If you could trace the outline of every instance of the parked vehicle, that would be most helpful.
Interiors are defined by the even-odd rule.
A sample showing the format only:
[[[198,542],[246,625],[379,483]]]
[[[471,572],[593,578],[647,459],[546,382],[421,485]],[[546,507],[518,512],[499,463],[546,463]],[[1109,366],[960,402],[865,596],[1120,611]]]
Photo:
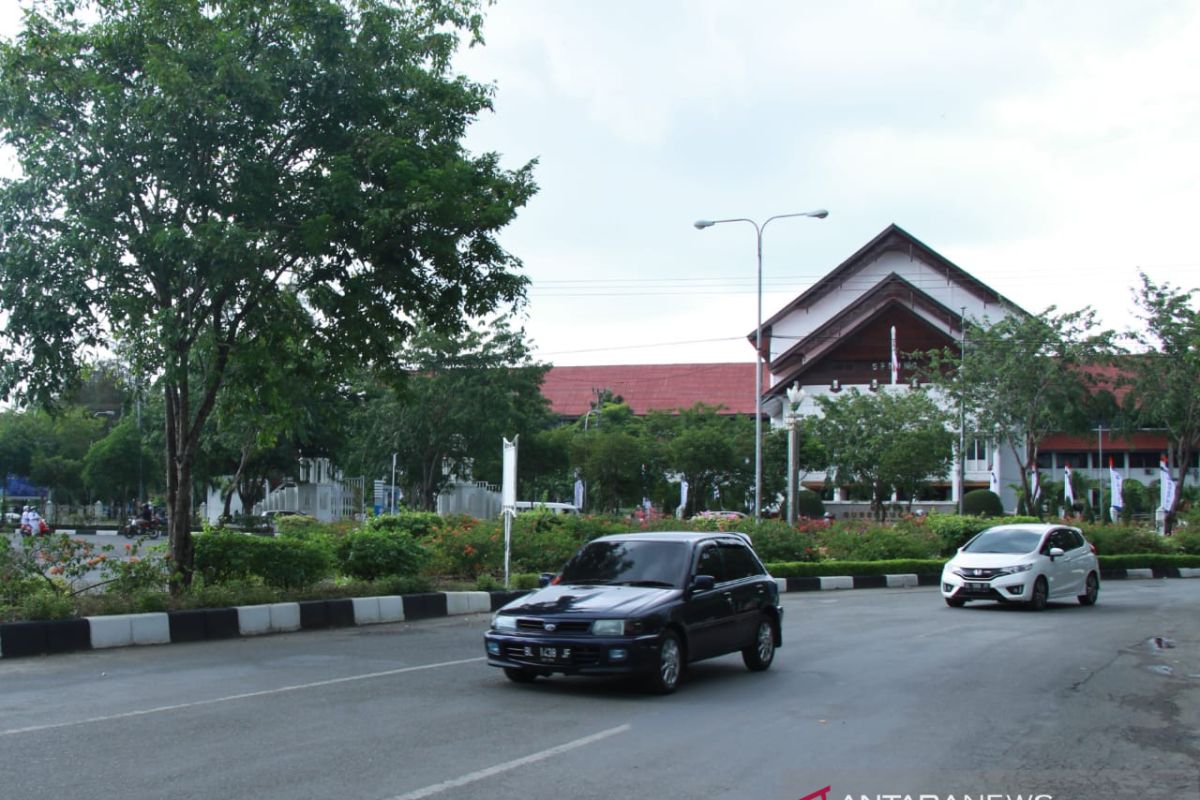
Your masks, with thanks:
[[[514,506],[517,513],[533,511],[547,511],[555,515],[564,514],[579,515],[579,508],[572,504],[557,502],[523,501],[517,501]]]
[[[549,584],[498,609],[484,640],[489,665],[502,668],[510,680],[523,684],[554,673],[590,675],[638,674],[659,694],[675,691],[691,662],[740,651],[746,666],[753,672],[768,669],[781,642],[782,608],[777,587],[743,535],[717,532],[654,532],[601,537],[584,545]]]
[[[1078,528],[1049,524],[1009,524],[986,529],[968,541],[944,567],[941,582],[942,595],[947,605],[958,608],[971,601],[992,600],[1007,603],[1023,603],[1033,610],[1042,610],[1050,600],[1075,599],[1082,605],[1088,606],[1096,604],[1100,586],[1100,570],[1094,547],[1088,543]]]

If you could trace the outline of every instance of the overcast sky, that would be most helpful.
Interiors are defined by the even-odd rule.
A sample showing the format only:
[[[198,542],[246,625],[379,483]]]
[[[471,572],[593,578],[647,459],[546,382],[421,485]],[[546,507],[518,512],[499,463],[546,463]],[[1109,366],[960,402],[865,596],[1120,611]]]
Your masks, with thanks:
[[[1131,295],[1140,267],[1156,280],[1193,288],[1200,263],[1193,241],[1200,207],[1200,2],[997,2],[981,0],[911,2],[718,0],[499,0],[487,11],[486,46],[461,53],[457,67],[475,80],[496,84],[495,111],[478,122],[467,141],[473,151],[497,150],[512,169],[536,157],[539,192],[501,239],[533,280],[524,324],[540,358],[559,365],[752,361],[747,335],[756,323],[754,229],[745,222],[694,230],[695,219],[768,216],[827,207],[828,219],[777,219],[764,233],[764,319],[893,222],[1025,309],[1095,307],[1106,326],[1122,329],[1134,324]],[[0,33],[16,30],[14,0],[0,0]]]

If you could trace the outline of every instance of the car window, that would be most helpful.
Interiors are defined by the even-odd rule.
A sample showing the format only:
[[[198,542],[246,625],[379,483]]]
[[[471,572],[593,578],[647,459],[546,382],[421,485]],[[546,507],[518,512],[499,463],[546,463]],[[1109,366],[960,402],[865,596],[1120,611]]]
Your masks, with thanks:
[[[1038,532],[1015,528],[994,528],[983,531],[963,547],[964,552],[1015,554],[1028,553],[1036,550],[1042,535]]]
[[[722,544],[720,548],[726,571],[728,580],[737,580],[764,574],[764,570],[758,560],[748,548],[742,545]]]
[[[711,575],[717,583],[727,580],[726,569],[720,550],[716,545],[711,544],[703,546],[697,559],[695,575]]]
[[[680,586],[688,561],[688,544],[680,542],[645,541],[593,541],[583,548],[567,562],[561,574],[560,583],[649,583]]]
[[[1077,549],[1086,546],[1086,543],[1082,535],[1076,531],[1069,531],[1069,536],[1072,543],[1072,548]]]

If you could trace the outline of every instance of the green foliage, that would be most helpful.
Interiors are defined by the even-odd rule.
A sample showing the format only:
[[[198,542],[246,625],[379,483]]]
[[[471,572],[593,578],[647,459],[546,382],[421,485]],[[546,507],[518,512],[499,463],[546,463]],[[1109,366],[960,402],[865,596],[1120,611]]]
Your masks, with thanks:
[[[931,477],[944,475],[952,461],[954,437],[948,428],[948,414],[925,393],[881,391],[866,394],[851,390],[836,398],[819,397],[823,417],[816,423],[822,442],[828,450],[831,471],[837,484],[842,486],[856,484],[868,489],[877,518],[882,519],[884,501],[894,490],[912,498]]]
[[[441,529],[455,525],[455,517],[443,517],[434,512],[402,510],[396,513],[369,517],[363,525],[363,530],[394,533],[404,533],[418,539],[424,539]]]
[[[1114,569],[1179,568],[1200,568],[1200,555],[1173,553],[1142,553],[1138,554],[1104,555],[1098,556],[1102,570]]]
[[[20,606],[22,618],[28,620],[53,620],[71,618],[75,612],[75,606],[72,599],[54,591],[41,590],[26,596],[21,602]]]
[[[941,540],[935,533],[922,525],[862,526],[847,523],[830,528],[820,537],[824,558],[843,561],[865,561],[907,559],[928,559],[936,557],[940,552]]]
[[[984,489],[978,489],[966,492],[963,496],[963,512],[967,515],[983,517],[1001,517],[1004,513],[1003,505],[999,496],[990,490]]]
[[[932,514],[925,518],[924,524],[937,535],[941,543],[940,555],[951,556],[974,535],[987,528],[1001,523],[1038,522],[1036,517],[1007,517],[1001,520],[984,517],[966,516],[943,514]]]
[[[428,550],[410,534],[400,531],[372,530],[365,528],[346,535],[337,541],[336,552],[340,571],[348,576],[365,580],[373,580],[392,575],[409,576],[417,574],[428,559]]]
[[[1082,525],[1081,528],[1085,536],[1096,548],[1099,555],[1160,553],[1169,552],[1175,548],[1172,538],[1164,537],[1152,531],[1126,525]]]
[[[811,490],[803,489],[798,491],[796,496],[797,516],[812,519],[818,519],[822,518],[826,512],[825,506],[819,494]]]
[[[332,553],[327,541],[319,539],[303,539],[286,537],[270,538],[225,531],[212,531],[197,538],[195,562],[197,573],[203,576],[207,585],[218,585],[258,578],[268,586],[282,589],[309,586],[328,575],[332,568]]]
[[[195,572],[202,577],[208,587],[247,579],[253,572],[254,556],[252,551],[264,539],[230,531],[213,530],[206,532],[195,540]]]

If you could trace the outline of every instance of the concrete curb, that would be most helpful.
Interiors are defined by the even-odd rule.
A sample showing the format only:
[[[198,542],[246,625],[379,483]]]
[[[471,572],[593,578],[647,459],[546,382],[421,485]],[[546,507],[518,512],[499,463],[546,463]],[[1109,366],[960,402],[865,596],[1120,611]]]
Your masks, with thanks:
[[[50,621],[0,623],[0,658],[55,654],[87,650],[223,639],[337,627],[357,626],[495,611],[525,590],[485,592],[435,592],[409,595],[305,601],[221,608],[93,617]],[[890,574],[869,576],[818,576],[775,579],[781,592],[824,591],[877,588],[895,588],[939,585],[940,574]],[[1169,568],[1104,570],[1103,580],[1179,578],[1200,578],[1200,568]]]

